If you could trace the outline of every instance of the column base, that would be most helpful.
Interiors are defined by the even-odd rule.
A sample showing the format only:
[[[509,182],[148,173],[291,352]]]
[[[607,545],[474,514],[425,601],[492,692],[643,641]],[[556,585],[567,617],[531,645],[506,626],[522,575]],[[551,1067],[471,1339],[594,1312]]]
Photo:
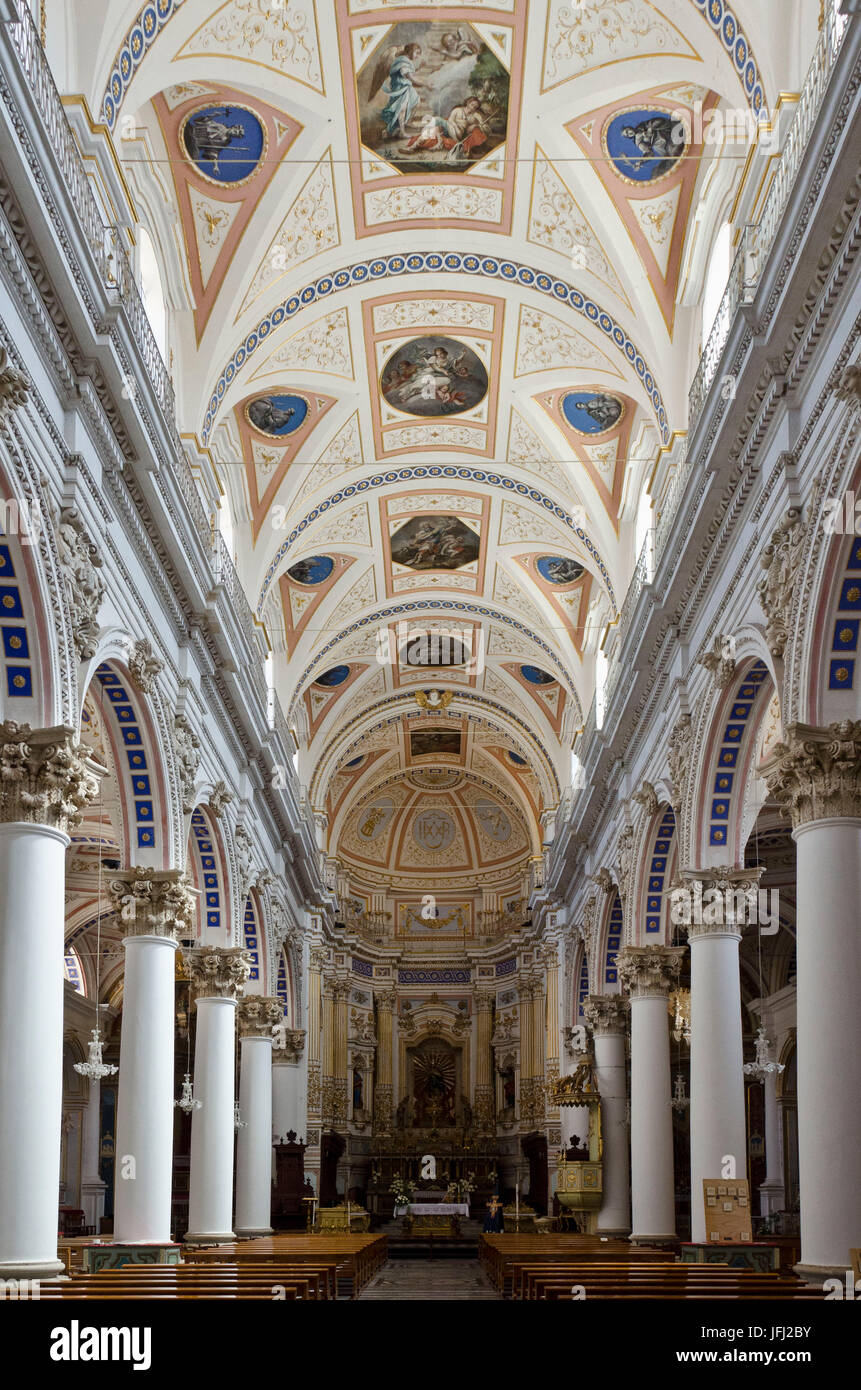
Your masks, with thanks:
[[[824,1281],[830,1278],[839,1279],[844,1286],[848,1265],[823,1266],[806,1264],[800,1262],[793,1267],[796,1274],[806,1283],[821,1288]]]
[[[674,1245],[678,1243],[679,1239],[675,1233],[655,1234],[632,1234],[628,1238],[631,1244],[640,1244],[648,1246],[653,1245],[666,1245],[670,1244]]]
[[[253,1228],[236,1228],[236,1240],[244,1240],[270,1236],[274,1234],[274,1229],[270,1225],[269,1227]]]
[[[621,1228],[597,1228],[594,1233],[598,1238],[628,1240],[630,1235],[629,1228],[625,1227]]]
[[[56,1259],[36,1261],[12,1261],[0,1263],[0,1279],[4,1280],[13,1279],[19,1280],[44,1281],[53,1280],[65,1274],[65,1266],[62,1261]]]
[[[186,1232],[182,1242],[187,1245],[198,1244],[212,1245],[234,1243],[236,1239],[235,1232]]]

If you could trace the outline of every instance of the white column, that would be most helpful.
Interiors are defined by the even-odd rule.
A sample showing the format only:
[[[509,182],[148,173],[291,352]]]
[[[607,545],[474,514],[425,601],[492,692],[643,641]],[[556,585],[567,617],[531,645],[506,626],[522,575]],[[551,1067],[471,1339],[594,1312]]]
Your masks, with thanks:
[[[233,1242],[232,1215],[234,1138],[236,998],[251,969],[247,952],[238,948],[201,947],[184,954],[188,972],[196,993],[196,1030],[194,1064],[194,1096],[202,1105],[192,1113],[188,1229],[184,1239],[189,1243],[220,1243]]]
[[[106,1185],[100,1175],[101,1132],[100,1127],[100,1081],[90,1079],[87,1103],[82,1116],[81,1192],[81,1205],[85,1213],[85,1224],[98,1235],[101,1217],[104,1213]]]
[[[632,1241],[650,1243],[675,1239],[675,1205],[669,1033],[668,992],[680,973],[684,948],[648,946],[626,948],[617,955],[620,978],[630,991],[631,1033],[631,1131]]]
[[[306,1129],[305,1117],[301,1112],[302,1055],[305,1043],[305,1031],[285,1028],[278,1034],[283,1040],[283,1046],[274,1044],[272,1056],[272,1123],[273,1137],[276,1142],[282,1141],[288,1132],[293,1131],[300,1140],[304,1140]]]
[[[60,1170],[62,1091],[64,899],[65,851],[70,839],[61,831],[35,824],[7,823],[0,825],[0,1098],[0,1278],[48,1278],[64,1268],[57,1258],[57,1216]]]
[[[0,727],[4,777],[0,778],[0,1278],[49,1278],[63,1267],[57,1259],[57,1215],[60,1173],[62,1101],[64,896],[68,819],[94,798],[98,785],[80,754],[70,727],[35,730],[7,719]]]
[[[691,1097],[690,1112],[692,1241],[707,1241],[703,1188],[705,1179],[718,1180],[722,1177],[746,1178],[747,1158],[739,956],[742,925],[735,920],[733,897],[727,910],[727,896],[755,888],[761,870],[719,869],[683,872],[683,878],[691,890],[695,920],[687,926],[691,953]]]
[[[801,1208],[801,1272],[815,1279],[834,1274],[841,1277],[849,1266],[849,1249],[861,1246],[861,932],[857,915],[861,881],[861,721],[846,721],[823,728],[790,724],[766,771],[769,791],[791,816],[797,849],[797,906],[796,917],[799,1176]]]
[[[272,1069],[273,1028],[283,1021],[283,1003],[276,997],[251,996],[239,1002],[238,1013],[241,1043],[239,1115],[246,1126],[238,1132],[235,1227],[237,1236],[247,1237],[271,1234],[272,1128]]]
[[[771,1072],[763,1079],[764,1099],[764,1117],[766,1160],[766,1177],[760,1187],[760,1215],[767,1216],[783,1210],[785,1205],[785,1186],[783,1164],[783,1155],[777,1094],[777,1075]]]
[[[117,1243],[164,1243],[170,1241],[173,1123],[175,984],[176,936],[190,934],[194,899],[189,884],[179,870],[160,871],[138,868],[126,877],[112,881],[110,889],[118,904],[120,925],[125,932],[125,962],[117,1110],[114,1211],[114,1238]]]
[[[590,995],[586,1000],[584,1012],[593,1034],[596,1078],[601,1099],[601,1117],[603,1141],[603,1199],[597,1222],[597,1231],[602,1234],[623,1236],[630,1232],[630,1162],[627,1108],[625,1025],[628,1002],[623,996]]]

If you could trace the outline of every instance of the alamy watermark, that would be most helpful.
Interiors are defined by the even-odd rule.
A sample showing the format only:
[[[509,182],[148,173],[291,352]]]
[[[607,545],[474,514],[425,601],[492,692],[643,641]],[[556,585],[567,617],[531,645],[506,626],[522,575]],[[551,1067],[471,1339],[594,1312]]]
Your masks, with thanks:
[[[762,936],[775,935],[779,929],[779,891],[760,889],[753,884],[721,887],[713,886],[704,888],[701,882],[695,881],[689,885],[670,890],[670,920],[676,926],[722,926],[726,925],[757,926]]]

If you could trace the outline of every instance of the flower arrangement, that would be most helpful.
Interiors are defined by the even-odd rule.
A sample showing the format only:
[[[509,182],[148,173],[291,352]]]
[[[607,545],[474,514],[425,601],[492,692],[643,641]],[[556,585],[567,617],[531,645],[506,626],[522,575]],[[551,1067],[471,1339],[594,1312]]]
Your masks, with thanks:
[[[476,1174],[470,1173],[467,1177],[454,1180],[449,1183],[446,1193],[446,1197],[451,1201],[461,1203],[468,1201],[469,1195],[475,1191],[475,1185],[472,1180]]]
[[[393,1177],[391,1184],[391,1191],[394,1197],[395,1209],[406,1207],[411,1203],[414,1191],[414,1187],[412,1183],[400,1177]]]

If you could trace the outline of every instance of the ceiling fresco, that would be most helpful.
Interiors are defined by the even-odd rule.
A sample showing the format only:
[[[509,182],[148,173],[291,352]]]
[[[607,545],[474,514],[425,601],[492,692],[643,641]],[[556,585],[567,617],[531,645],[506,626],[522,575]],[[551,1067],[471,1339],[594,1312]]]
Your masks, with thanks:
[[[174,382],[181,433],[236,562],[251,608],[271,647],[274,687],[297,741],[300,778],[325,825],[325,848],[359,875],[383,871],[403,889],[406,922],[417,877],[493,874],[500,893],[514,893],[569,775],[571,745],[592,700],[601,637],[615,622],[643,539],[643,501],[657,462],[686,430],[686,389],[701,346],[700,305],[713,241],[746,176],[746,161],[713,138],[716,116],[765,112],[777,100],[779,67],[765,39],[781,6],[770,0],[476,0],[460,5],[392,0],[225,0],[159,0],[145,6],[106,0],[104,29],[86,60],[88,103],[113,133],[130,196],[155,248],[169,323],[165,355]],[[468,895],[450,907],[474,922]]]

